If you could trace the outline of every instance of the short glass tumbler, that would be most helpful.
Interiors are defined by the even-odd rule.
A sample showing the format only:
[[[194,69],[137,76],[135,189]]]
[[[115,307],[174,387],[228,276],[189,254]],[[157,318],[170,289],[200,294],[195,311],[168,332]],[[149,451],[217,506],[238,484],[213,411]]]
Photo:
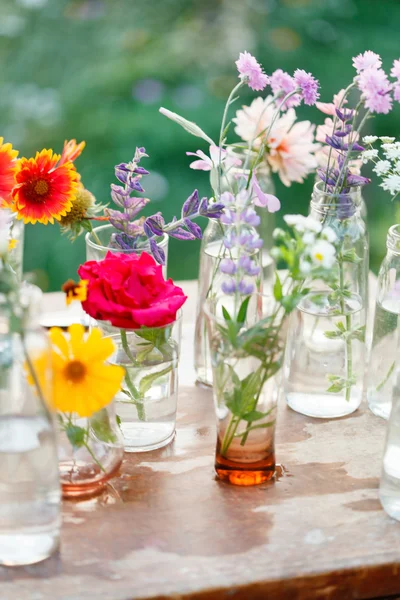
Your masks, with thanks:
[[[116,410],[124,440],[125,452],[144,452],[160,448],[170,443],[175,436],[178,387],[178,367],[180,352],[182,311],[178,311],[176,321],[162,327],[136,329],[138,330],[119,329],[100,321],[99,326],[107,335],[111,335],[117,349],[110,362],[123,366],[126,374],[121,390],[116,397]]]
[[[392,403],[392,398],[400,395],[400,386],[399,369],[400,365],[399,354],[400,350],[399,343],[400,288],[400,225],[393,225],[388,232],[386,244],[387,248],[387,253],[381,265],[379,272],[372,341],[369,357],[369,364],[367,372],[367,398],[369,407],[375,415],[388,419],[390,414]]]
[[[33,564],[49,557],[59,546],[61,519],[60,515],[61,501],[55,428],[53,418],[44,400],[51,397],[51,351],[46,334],[37,324],[41,293],[35,286],[24,286],[22,302],[29,306],[28,315],[21,334],[14,331],[8,310],[0,300],[0,565],[12,566]],[[40,363],[40,376],[37,368]]]
[[[321,184],[317,184],[314,189],[310,214],[313,219],[335,231],[338,249],[332,272],[335,279],[331,286],[318,281],[310,282],[311,291],[301,301],[290,317],[284,363],[284,387],[287,403],[294,410],[311,417],[332,418],[344,416],[357,410],[362,400],[366,354],[365,334],[367,298],[368,264],[368,241],[365,224],[360,215],[360,190],[337,196],[322,191]]]
[[[144,238],[135,248],[129,249],[122,249],[118,247],[114,247],[112,243],[112,235],[116,233],[116,229],[112,225],[108,224],[96,228],[92,231],[87,233],[85,237],[86,243],[86,259],[89,260],[99,261],[103,260],[108,252],[115,253],[132,254],[136,254],[140,255],[143,251],[151,255],[152,253],[148,241]],[[157,242],[164,252],[165,256],[165,263],[163,267],[163,273],[166,278],[168,259],[168,246],[169,238],[165,233],[162,237],[158,238]]]

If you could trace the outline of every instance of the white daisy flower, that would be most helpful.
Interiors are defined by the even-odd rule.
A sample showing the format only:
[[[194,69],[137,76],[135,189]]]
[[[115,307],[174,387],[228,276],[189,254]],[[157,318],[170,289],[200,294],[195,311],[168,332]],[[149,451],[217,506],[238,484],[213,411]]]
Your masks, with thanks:
[[[323,228],[321,236],[322,235],[328,242],[332,243],[336,241],[337,240],[337,236],[335,232],[330,226],[327,226]]]
[[[365,165],[368,161],[378,157],[379,152],[378,149],[372,149],[368,150],[365,150],[362,154],[362,160]]]
[[[315,265],[324,267],[328,269],[332,267],[335,261],[336,255],[336,250],[334,246],[326,240],[320,239],[322,240],[318,240],[311,250],[310,254],[311,258]]]
[[[395,139],[394,137],[384,136],[380,136],[380,138],[379,139],[383,142],[381,143],[389,144],[395,141]]]
[[[396,174],[391,174],[383,180],[381,186],[384,190],[388,191],[393,195],[397,194],[400,190],[400,175]]]
[[[366,144],[372,144],[377,141],[378,137],[377,136],[369,135],[363,137],[363,142]]]
[[[303,236],[303,241],[305,245],[311,245],[315,243],[315,235],[314,233],[310,231],[306,231]]]
[[[390,161],[386,160],[381,160],[379,161],[378,161],[373,169],[374,172],[379,176],[380,176],[386,173],[391,169],[391,165]]]

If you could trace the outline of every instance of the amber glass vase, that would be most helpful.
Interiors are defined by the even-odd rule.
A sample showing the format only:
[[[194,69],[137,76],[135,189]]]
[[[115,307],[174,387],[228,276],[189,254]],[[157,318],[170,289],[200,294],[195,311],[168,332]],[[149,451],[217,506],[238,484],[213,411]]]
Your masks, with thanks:
[[[217,440],[215,469],[219,478],[235,485],[248,486],[259,484],[271,479],[275,471],[275,449],[274,445],[277,397],[277,389],[276,380],[280,364],[281,348],[278,339],[269,337],[270,345],[266,348],[260,343],[251,344],[248,340],[254,325],[259,324],[259,341],[265,332],[260,323],[265,314],[262,310],[261,294],[254,294],[250,301],[247,319],[234,342],[230,341],[224,333],[225,326],[222,316],[222,306],[229,311],[229,300],[225,297],[207,302],[205,309],[213,370],[213,389],[217,423]]]

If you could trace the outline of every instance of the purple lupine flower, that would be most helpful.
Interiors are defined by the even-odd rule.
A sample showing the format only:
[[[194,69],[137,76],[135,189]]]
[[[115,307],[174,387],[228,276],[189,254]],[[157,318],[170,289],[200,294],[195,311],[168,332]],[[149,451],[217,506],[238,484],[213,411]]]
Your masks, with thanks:
[[[162,265],[165,265],[165,253],[163,249],[158,245],[154,239],[150,239],[150,248],[153,256],[156,261],[157,262]]]
[[[219,202],[225,206],[229,206],[235,203],[235,197],[231,192],[227,191],[226,191],[221,194],[219,198]]]
[[[236,285],[234,280],[230,279],[229,280],[223,281],[221,285],[221,288],[224,293],[230,295],[230,294],[234,294],[236,291]]]
[[[243,295],[249,295],[253,293],[255,289],[255,287],[253,283],[242,280],[238,283],[237,288],[239,292]]]
[[[196,188],[191,195],[187,199],[183,204],[181,214],[182,218],[188,217],[193,215],[198,211],[200,202],[198,192]]]
[[[225,274],[232,275],[236,273],[237,268],[233,260],[232,260],[228,258],[225,258],[221,260],[220,267],[220,271]]]
[[[249,207],[243,211],[241,212],[240,217],[241,221],[253,226],[256,227],[260,224],[260,218],[257,214],[253,208]],[[222,216],[221,218],[221,223],[222,221]]]
[[[246,243],[246,248],[249,250],[253,250],[262,248],[263,242],[262,240],[257,233],[253,234],[250,234]]]
[[[263,71],[262,67],[252,55],[246,51],[239,54],[239,59],[235,62],[241,79],[245,81],[252,90],[256,91],[260,91],[264,89],[269,82],[269,78]]]
[[[275,96],[282,98],[296,90],[296,84],[292,76],[285,72],[281,69],[277,69],[270,77],[270,82],[272,90]],[[300,105],[301,101],[301,97],[299,94],[295,94],[287,99],[284,104],[280,109],[284,111],[292,107],[296,107]]]
[[[374,68],[378,69],[381,67],[382,63],[381,57],[377,54],[369,50],[368,50],[363,53],[353,58],[353,65],[359,75],[363,71],[370,68]]]
[[[236,221],[236,213],[231,210],[232,209],[226,208],[224,214],[222,214],[220,218],[220,222],[225,225],[230,225],[235,223]]]
[[[250,276],[254,276],[258,275],[260,271],[260,267],[248,256],[241,256],[238,262],[238,267],[248,275]]]
[[[294,80],[296,84],[301,90],[303,100],[306,105],[315,105],[320,95],[318,91],[319,87],[319,82],[309,73],[301,69],[297,69],[294,73]]]
[[[256,196],[253,200],[254,204],[259,207],[267,207],[268,212],[272,213],[276,212],[280,209],[281,205],[279,199],[275,196],[271,194],[264,193],[260,186],[254,171],[252,178],[252,188]]]

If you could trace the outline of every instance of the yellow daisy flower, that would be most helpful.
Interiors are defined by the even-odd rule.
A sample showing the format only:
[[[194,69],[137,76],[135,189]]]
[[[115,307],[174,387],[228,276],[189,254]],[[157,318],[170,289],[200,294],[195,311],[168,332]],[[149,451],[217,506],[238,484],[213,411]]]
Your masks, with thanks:
[[[66,304],[69,305],[75,300],[82,302],[86,301],[87,295],[88,280],[82,280],[77,283],[70,279],[63,284],[62,289],[66,295]]]
[[[114,344],[110,338],[103,337],[100,329],[93,329],[86,337],[83,325],[75,324],[68,327],[68,338],[60,328],[55,327],[50,330],[50,337],[53,348],[53,403],[56,409],[65,413],[76,413],[82,417],[89,417],[110,403],[120,388],[125,372],[122,367],[115,365],[108,365],[104,363],[115,350]]]

